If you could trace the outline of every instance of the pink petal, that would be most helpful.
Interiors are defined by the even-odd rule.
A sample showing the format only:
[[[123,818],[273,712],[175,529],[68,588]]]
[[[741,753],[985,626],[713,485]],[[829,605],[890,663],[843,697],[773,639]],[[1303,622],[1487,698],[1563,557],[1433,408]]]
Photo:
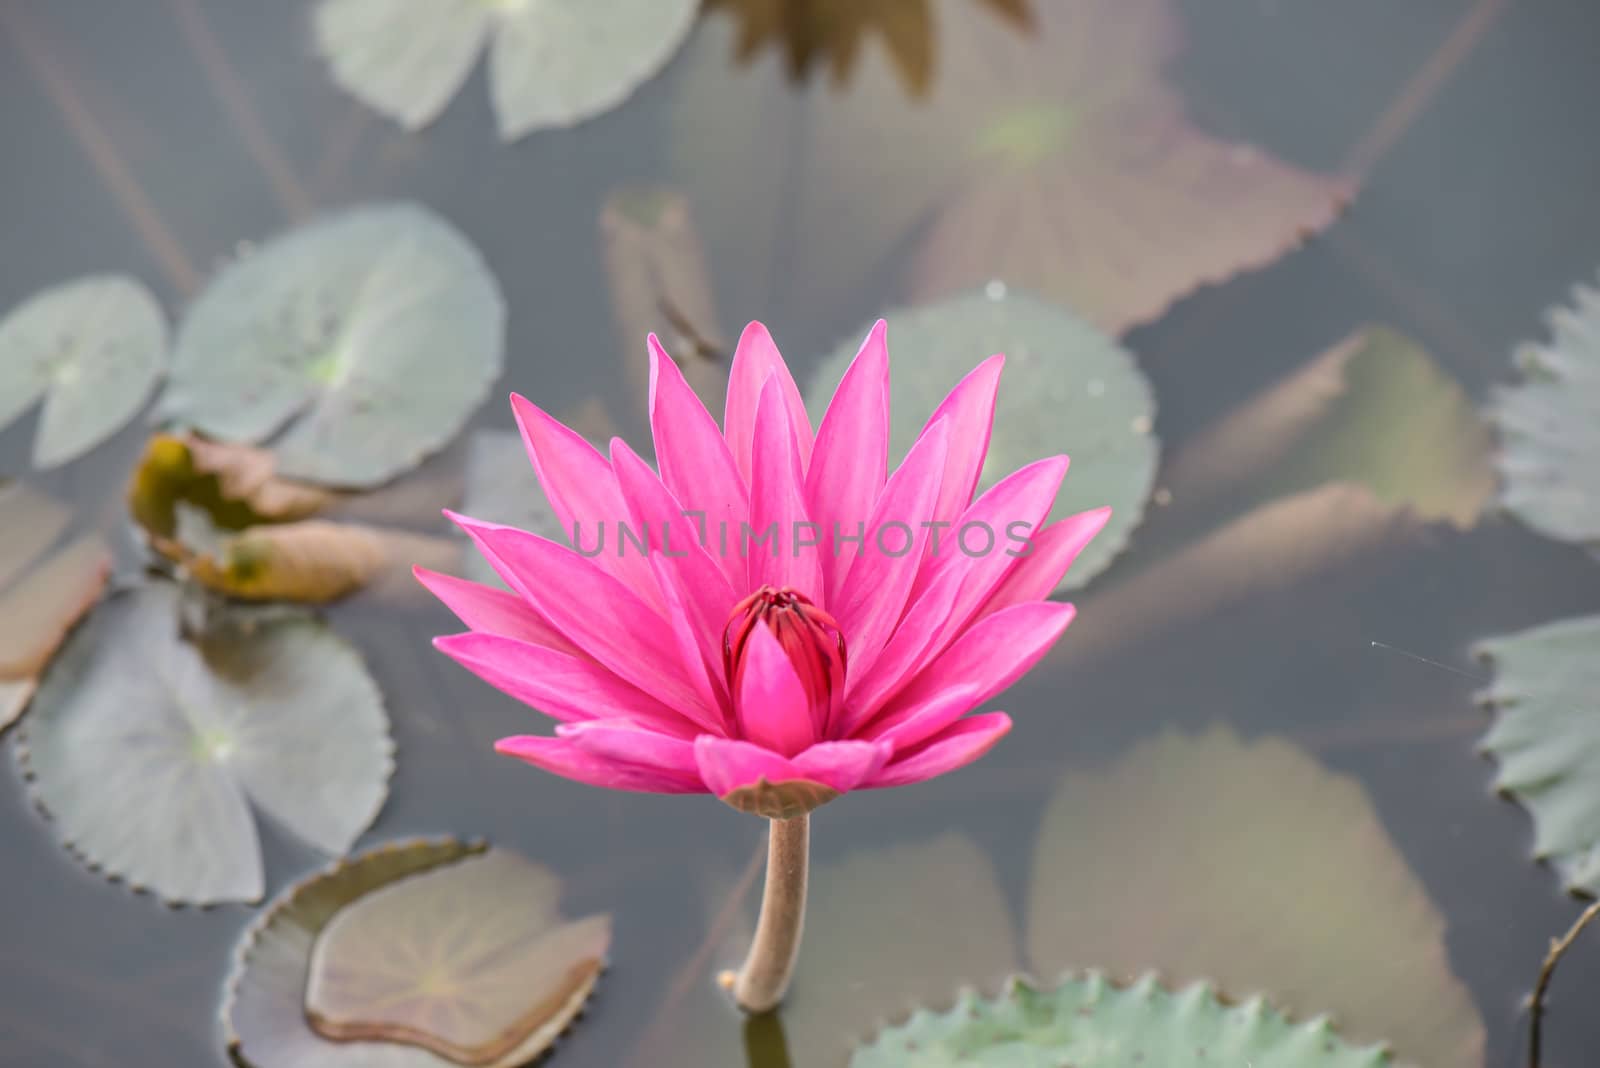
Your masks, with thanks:
[[[949,424],[942,420],[926,430],[912,448],[903,464],[891,475],[867,523],[866,542],[851,569],[836,606],[829,605],[846,639],[850,673],[868,673],[900,621],[922,560],[929,533],[926,525],[938,500],[950,445]],[[910,529],[910,548],[900,555],[891,555],[905,539],[906,528]]]
[[[757,415],[762,391],[769,377],[776,375],[794,433],[802,472],[808,467],[813,444],[813,434],[800,392],[767,329],[760,322],[750,322],[740,337],[731,364],[724,423],[724,433],[735,463],[747,484],[753,483],[755,441],[757,437]]]
[[[620,439],[612,440],[612,463],[636,524],[649,532],[651,549],[649,560],[661,589],[681,604],[688,624],[681,631],[691,646],[720,704],[727,695],[722,654],[722,637],[731,610],[738,598],[715,559],[698,543],[696,525],[649,466]]]
[[[766,624],[756,624],[744,649],[741,684],[735,702],[736,713],[743,737],[760,746],[786,756],[791,756],[810,746],[815,739],[811,700],[781,645]]]
[[[491,685],[559,721],[576,722],[598,718],[625,717],[653,724],[661,730],[686,736],[698,732],[694,725],[654,697],[625,682],[591,660],[510,638],[477,632],[434,638],[433,646]]]
[[[931,580],[946,570],[958,570],[963,576],[960,593],[940,623],[940,635],[933,645],[936,653],[964,628],[1019,559],[1014,553],[1021,551],[1012,535],[1028,536],[1040,528],[1049,513],[1068,467],[1068,457],[1057,456],[1032,463],[1004,478],[964,511],[941,539],[939,557],[926,563],[913,588],[913,597],[931,586]]]
[[[811,518],[822,528],[821,561],[828,603],[834,603],[858,550],[853,540],[834,545],[833,534],[836,524],[844,534],[855,531],[856,524],[864,522],[885,484],[889,435],[889,363],[886,342],[886,322],[877,321],[844,375],[820,425],[807,475],[806,497]]]
[[[951,569],[942,575],[928,590],[914,600],[871,670],[853,673],[848,677],[844,717],[841,724],[841,733],[851,735],[877,714],[886,698],[890,696],[935,654],[933,643],[943,632],[936,622],[948,616],[960,591],[964,574]]]
[[[1112,508],[1104,507],[1069,516],[1046,527],[1031,538],[1031,546],[1025,555],[1018,558],[1006,576],[991,594],[978,615],[987,615],[1016,604],[1045,599],[1053,592],[1077,556],[1102,529],[1111,516]]]
[[[748,489],[721,432],[677,366],[651,334],[650,416],[661,480],[683,506],[698,513],[697,532],[703,545],[720,546],[725,530],[736,538],[749,513]],[[738,553],[718,552],[711,553],[730,581],[742,587],[747,571]]]
[[[1076,615],[1073,605],[1050,602],[1031,602],[1000,611],[977,623],[908,683],[871,722],[875,730],[897,723],[919,704],[930,700],[944,689],[958,687],[976,689],[980,703],[1003,691],[1040,660]]]
[[[805,778],[788,759],[777,753],[747,741],[702,735],[694,742],[697,767],[705,786],[720,799],[743,787],[755,785],[763,777],[770,783],[787,782]]]
[[[416,566],[412,571],[417,580],[450,609],[462,623],[473,630],[502,636],[574,654],[578,651],[570,642],[522,598],[514,593]]]
[[[990,441],[995,403],[1005,356],[997,354],[986,360],[962,379],[928,420],[928,428],[944,418],[950,422],[951,447],[938,505],[932,518],[938,521],[953,521],[969,506],[976,488]]]
[[[649,725],[626,719],[597,719],[582,722],[562,724],[557,727],[557,736],[571,741],[580,748],[602,759],[672,771],[698,781],[693,740],[661,733]]]
[[[942,731],[982,702],[982,692],[977,686],[959,686],[940,691],[920,703],[908,706],[893,717],[885,717],[872,724],[864,733],[867,738],[891,743],[898,752],[909,750]]]
[[[803,778],[818,782],[842,793],[848,792],[880,772],[893,755],[893,746],[887,742],[870,742],[861,740],[821,741],[794,757],[793,764]]]
[[[1004,713],[996,712],[961,719],[919,749],[892,762],[866,783],[864,788],[879,788],[905,785],[926,780],[963,767],[985,754],[1012,727],[1010,717]]]
[[[702,782],[672,771],[622,763],[594,755],[566,739],[535,736],[512,736],[496,741],[496,751],[522,760],[563,777],[591,785],[626,791],[663,793],[701,793],[706,791]]]
[[[757,416],[751,494],[750,526],[762,542],[741,540],[739,548],[747,557],[748,587],[765,585],[796,590],[817,603],[824,601],[819,554],[816,536],[805,507],[803,467],[795,448],[796,438],[778,378],[774,375],[763,390]]]
[[[684,618],[664,619],[627,586],[572,549],[517,528],[497,526],[447,512],[473,539],[484,553],[499,564],[509,583],[576,646],[627,682],[659,699],[709,731],[721,730],[719,709],[705,707],[681,657],[671,628],[688,626]]]
[[[583,437],[550,416],[519,394],[512,394],[511,402],[525,447],[550,504],[563,529],[579,545],[604,544],[604,550],[593,557],[600,567],[627,585],[647,603],[659,609],[662,603],[651,569],[639,554],[620,551],[622,532],[619,527],[629,515],[610,463]]]

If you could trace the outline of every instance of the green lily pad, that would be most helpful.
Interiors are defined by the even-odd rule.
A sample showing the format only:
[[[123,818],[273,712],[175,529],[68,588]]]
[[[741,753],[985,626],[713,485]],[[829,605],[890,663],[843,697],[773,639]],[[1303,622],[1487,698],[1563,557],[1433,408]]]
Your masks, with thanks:
[[[180,634],[178,587],[155,583],[108,601],[74,632],[43,678],[29,715],[19,727],[18,753],[34,796],[67,846],[103,873],[177,904],[259,900],[263,892],[262,865],[251,805],[297,837],[329,854],[342,854],[375,817],[386,796],[393,749],[381,696],[354,649],[310,617],[279,616],[191,641]]]
[[[311,958],[304,1001],[313,1030],[336,1041],[392,1041],[414,1045],[462,1064],[522,1063],[550,1046],[581,1010],[602,969],[611,938],[610,918],[601,914],[566,923],[557,912],[561,881],[551,872],[508,851],[494,850],[375,890],[337,912],[318,937]]]
[[[698,0],[323,0],[314,15],[317,47],[340,87],[409,130],[421,129],[440,115],[469,75],[487,41],[490,49],[490,94],[502,140],[511,141],[537,129],[572,125],[614,108],[665,65],[692,27]]]
[[[55,467],[79,457],[115,433],[141,409],[167,364],[168,334],[165,319],[154,297],[139,282],[120,276],[93,276],[54,286],[28,298],[0,320],[0,429],[5,427],[43,397],[44,405],[33,447],[33,465],[39,468]]]
[[[170,382],[159,404],[160,417],[220,440],[258,445],[274,438],[278,476],[332,485],[370,489],[411,468],[452,440],[484,399],[503,366],[505,307],[498,284],[476,250],[444,220],[416,204],[388,203],[354,209],[281,235],[226,267],[202,292],[180,326]]]
[[[1600,388],[1600,290],[1582,284],[1574,289],[1572,307],[1557,307],[1546,316],[1552,336],[1548,345],[1526,344],[1515,355],[1524,380],[1515,387],[1496,389],[1489,413],[1500,434],[1502,449],[1497,463],[1503,480],[1502,504],[1536,531],[1559,540],[1600,547]]]
[[[917,308],[887,311],[891,360],[891,455],[902,457],[948,390],[979,362],[996,352],[1006,354],[989,450],[979,488],[980,493],[1016,469],[1045,456],[1067,453],[1073,462],[1049,519],[1110,504],[1111,521],[1080,555],[1058,589],[1080,588],[1109,564],[1142,519],[1155,476],[1160,445],[1153,432],[1155,401],[1149,384],[1129,353],[1118,343],[1064,309],[993,283],[984,291]],[[823,362],[806,396],[813,420],[819,419],[866,331],[865,327]]]
[[[544,869],[510,853],[451,840],[395,842],[334,866],[282,892],[246,931],[234,956],[222,1017],[231,1059],[250,1068],[440,1068],[461,1062],[507,1068],[532,1061],[567,1027],[592,987],[609,942],[609,921],[603,916],[558,926],[555,905],[560,881]],[[509,1014],[528,1032],[514,1047],[494,1055],[454,1061],[426,1047],[453,1029],[492,1028]],[[384,1015],[380,1037],[329,1040],[312,1028],[328,1025],[329,998],[343,1008]],[[396,1022],[427,1025],[414,1036],[401,1034]]]
[[[1198,984],[1170,993],[1150,975],[1126,987],[1115,986],[1098,973],[1066,978],[1053,989],[1043,990],[1023,980],[1013,980],[997,998],[985,999],[968,990],[950,1011],[936,1013],[921,1009],[906,1023],[890,1029],[856,1052],[850,1068],[1125,1068],[1141,1064],[1157,1068],[1383,1068],[1391,1059],[1381,1047],[1354,1047],[1337,1038],[1325,1017],[1297,1024],[1256,997],[1237,1004],[1227,1003],[1208,985]]]
[[[1451,971],[1443,918],[1389,836],[1362,787],[1279,738],[1247,742],[1219,726],[1197,736],[1170,732],[1139,744],[1109,768],[1069,773],[1051,798],[1041,822],[1027,904],[1027,952],[1035,975],[1094,965],[1124,979],[1156,969],[1175,984],[1208,979],[1237,997],[1263,992],[1280,1003],[1334,1014],[1342,1033],[1360,1042],[1391,1041],[1400,1061],[1429,1067],[1483,1064],[1485,1032],[1471,995]],[[1152,1057],[1150,1067],[1181,1063]]]
[[[1534,855],[1553,864],[1568,890],[1591,896],[1600,895],[1600,707],[1600,616],[1588,616],[1551,623],[1478,643],[1475,651],[1495,664],[1495,680],[1483,697],[1500,711],[1497,720],[1480,744],[1499,764],[1495,788],[1511,795],[1531,813],[1535,827]]]

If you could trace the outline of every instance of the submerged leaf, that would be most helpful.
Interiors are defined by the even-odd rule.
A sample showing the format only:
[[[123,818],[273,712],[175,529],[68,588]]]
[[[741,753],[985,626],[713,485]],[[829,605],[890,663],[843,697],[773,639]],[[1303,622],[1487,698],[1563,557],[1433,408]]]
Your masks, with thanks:
[[[1385,1068],[1391,1059],[1380,1047],[1356,1048],[1337,1037],[1325,1016],[1297,1024],[1256,997],[1235,1005],[1203,983],[1170,993],[1151,975],[1122,988],[1093,973],[1063,978],[1054,989],[1041,989],[1024,980],[1014,980],[993,1000],[966,990],[950,1010],[937,1013],[924,1009],[856,1051],[850,1068],[1042,1068],[1059,1065],[1074,1068],[1121,1068],[1135,1064],[1158,1068]]]
[[[569,126],[615,107],[666,63],[691,28],[697,0],[323,0],[314,13],[317,47],[340,87],[408,129],[419,129],[438,117],[469,75],[487,41],[490,48],[490,92],[502,139],[511,141],[539,128]]]
[[[1109,504],[1113,512],[1105,529],[1083,551],[1059,588],[1076,589],[1104,569],[1124,546],[1142,518],[1155,475],[1159,446],[1153,431],[1155,404],[1150,386],[1126,349],[1062,308],[992,285],[988,290],[921,307],[886,313],[892,348],[916,361],[898,364],[892,377],[891,452],[902,457],[948,390],[980,360],[996,352],[1006,356],[988,454],[979,487],[981,493],[1006,474],[1041,457],[1066,453],[1073,464],[1050,515],[1051,520]],[[836,350],[819,368],[808,393],[808,406],[817,420],[859,345],[859,337]]]
[[[1236,997],[1264,991],[1280,1003],[1333,1013],[1343,1034],[1360,1041],[1390,1040],[1400,1061],[1428,1066],[1482,1065],[1485,1034],[1470,994],[1450,970],[1443,919],[1392,841],[1358,782],[1330,772],[1284,740],[1242,741],[1227,729],[1215,728],[1194,738],[1172,732],[1140,744],[1108,770],[1068,774],[1045,810],[1028,897],[1028,954],[1036,975],[1093,964],[1125,978],[1156,968],[1176,983],[1208,978]],[[1155,1056],[1152,1066],[1174,1063]]]
[[[1526,344],[1516,354],[1524,379],[1518,386],[1496,390],[1489,412],[1500,434],[1502,448],[1498,463],[1503,482],[1501,500],[1506,507],[1535,530],[1555,539],[1600,547],[1600,290],[1582,284],[1574,289],[1572,307],[1557,307],[1546,316],[1552,336],[1549,345]]]
[[[318,936],[310,961],[305,998],[307,1016],[314,1030],[336,1041],[391,1041],[415,1045],[458,1063],[480,1065],[531,1059],[554,1042],[581,1010],[603,966],[610,941],[610,918],[602,914],[567,923],[557,914],[560,881],[553,873],[510,852],[494,850],[376,889],[338,912]]]
[[[502,367],[505,309],[499,286],[475,249],[441,218],[415,204],[391,203],[351,210],[279,236],[225,268],[203,291],[180,326],[171,382],[161,400],[161,417],[223,441],[258,444],[279,434],[273,444],[282,477],[340,486],[373,487],[414,466],[453,438],[483,399]]]
[[[250,630],[191,644],[180,636],[177,587],[160,582],[108,601],[68,641],[45,675],[20,734],[18,751],[36,799],[69,847],[107,875],[180,904],[258,900],[263,890],[261,859],[248,803],[299,838],[330,854],[342,853],[371,822],[385,799],[393,749],[380,695],[355,651],[325,627],[307,618],[274,618]]]
[[[651,333],[657,334],[667,352],[672,354],[702,402],[712,411],[725,398],[727,377],[711,280],[703,249],[685,195],[672,189],[646,186],[620,189],[609,195],[599,217],[614,320],[624,367],[634,392],[636,412],[647,413],[650,376],[643,340]]]
[[[1495,664],[1495,681],[1484,696],[1500,713],[1481,745],[1500,765],[1494,785],[1527,808],[1535,824],[1534,856],[1552,862],[1568,891],[1600,896],[1600,707],[1600,615],[1555,622],[1479,643],[1475,651]]]
[[[55,467],[80,456],[109,437],[138,412],[159,379],[167,361],[168,334],[164,316],[152,295],[137,281],[118,276],[94,276],[62,284],[33,295],[0,319],[0,430],[43,397],[44,405],[33,447],[33,464],[41,468]]]
[[[337,865],[283,892],[246,932],[235,954],[222,1015],[232,1059],[251,1068],[442,1068],[459,1062],[509,1068],[534,1060],[572,1020],[592,985],[609,945],[609,921],[603,916],[561,925],[555,909],[560,882],[539,867],[506,852],[454,841],[411,841],[382,847]],[[329,992],[361,1002],[380,986],[397,997],[374,1008],[397,1019],[449,1028],[492,1029],[508,1014],[516,1016],[527,1036],[496,1056],[454,1062],[384,1025],[386,1040],[327,1040],[308,1025],[308,1005]],[[472,937],[489,956],[474,956]]]
[[[1493,489],[1488,429],[1459,385],[1414,341],[1386,327],[1368,327],[1356,333],[1242,405],[1181,452],[1162,481],[1183,508],[1224,496],[1244,484],[1257,499],[1299,492],[1334,480],[1366,485],[1385,505],[1405,509],[1423,521],[1446,521],[1463,530],[1474,525]]]
[[[73,626],[98,601],[112,567],[109,549],[98,535],[84,535],[45,559],[44,555],[66,528],[70,517],[66,506],[22,483],[0,482],[0,732],[21,716],[35,690],[38,677]]]

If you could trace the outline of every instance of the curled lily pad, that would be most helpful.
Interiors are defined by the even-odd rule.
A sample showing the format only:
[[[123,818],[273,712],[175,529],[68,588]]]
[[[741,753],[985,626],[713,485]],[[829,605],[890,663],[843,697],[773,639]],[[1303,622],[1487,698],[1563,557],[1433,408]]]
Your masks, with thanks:
[[[0,319],[0,429],[8,424],[43,397],[44,405],[32,452],[35,467],[55,467],[78,457],[109,437],[138,412],[161,376],[167,362],[168,332],[160,307],[148,291],[136,281],[119,276],[93,276],[58,285],[34,295]]]
[[[20,726],[18,752],[34,795],[65,843],[95,869],[176,904],[258,900],[263,891],[262,862],[250,805],[297,837],[330,854],[343,853],[375,817],[386,796],[393,749],[380,694],[354,650],[317,621],[292,615],[187,641],[179,631],[179,590],[169,583],[156,583],[109,600],[72,635],[45,675],[28,716]]]
[[[1554,309],[1546,316],[1552,336],[1548,345],[1526,344],[1516,352],[1523,379],[1517,386],[1496,390],[1489,414],[1499,430],[1502,447],[1498,463],[1503,482],[1501,499],[1506,507],[1531,527],[1552,538],[1600,548],[1600,402],[1600,289],[1581,284],[1574,289],[1572,306]]]
[[[995,352],[1007,355],[980,493],[1008,472],[1045,456],[1067,453],[1074,461],[1049,519],[1110,504],[1113,513],[1105,529],[1081,554],[1059,588],[1078,588],[1107,566],[1141,521],[1156,472],[1159,444],[1153,432],[1155,402],[1148,382],[1125,348],[1062,308],[994,284],[985,290],[918,308],[898,309],[886,313],[892,349],[903,357],[892,373],[891,448],[903,456],[946,392],[979,361]],[[859,337],[836,350],[821,366],[806,397],[814,418],[818,418],[859,345]]]
[[[413,876],[366,894],[337,913],[318,936],[311,957],[305,999],[307,1016],[314,1031],[337,1041],[392,1041],[418,1046],[455,1062],[474,1065],[522,1063],[548,1048],[575,1018],[595,985],[611,941],[610,917],[600,915],[564,922],[557,911],[561,881],[551,872],[512,853],[494,850]]]
[[[1484,696],[1500,713],[1481,745],[1499,763],[1495,787],[1509,794],[1530,811],[1535,827],[1534,855],[1553,864],[1568,891],[1600,896],[1600,708],[1600,615],[1555,622],[1479,643],[1475,651],[1495,664],[1495,680]]]
[[[605,917],[560,924],[554,908],[560,882],[545,870],[504,851],[448,840],[397,842],[343,862],[283,892],[246,932],[235,955],[222,1017],[233,1060],[253,1068],[440,1068],[462,1062],[505,1068],[529,1062],[550,1045],[583,1004],[610,941]],[[500,1054],[456,1062],[428,1048],[450,1030],[490,1028],[510,1014],[527,1036]],[[330,1026],[323,998],[334,998],[339,1008],[384,1015],[384,1021],[365,1021],[382,1035],[331,1040],[313,1031],[312,1022]],[[427,1024],[413,1034],[401,1034],[396,1021]],[[375,1004],[367,995],[396,994]]]
[[[1289,743],[1274,738],[1247,743],[1220,726],[1196,736],[1171,732],[1141,743],[1107,769],[1069,773],[1050,800],[1041,823],[1027,905],[1027,951],[1036,975],[1094,964],[1124,979],[1155,969],[1175,983],[1212,980],[1236,997],[1263,992],[1281,1003],[1334,1014],[1341,1033],[1358,1042],[1392,1041],[1399,1061],[1427,1066],[1482,1065],[1486,1035],[1471,995],[1451,972],[1443,918],[1391,839],[1358,781],[1331,772]],[[1186,1064],[1153,1056],[1149,1065]]]
[[[234,532],[260,523],[289,521],[311,516],[329,504],[334,496],[319,487],[282,478],[276,474],[277,460],[272,451],[245,445],[209,441],[194,435],[157,433],[149,439],[128,488],[130,513],[165,553],[160,542],[177,537],[180,504],[201,510],[216,527]]]
[[[330,485],[371,488],[414,466],[452,439],[486,396],[502,367],[505,308],[498,284],[475,249],[441,218],[415,204],[390,203],[351,210],[278,236],[228,266],[206,287],[180,325],[171,379],[160,403],[159,416],[219,440],[249,444],[272,443],[281,477]]]
[[[323,0],[314,17],[317,45],[339,85],[365,103],[411,130],[437,119],[468,76],[487,41],[490,49],[490,93],[502,139],[511,141],[539,128],[569,126],[615,107],[665,64],[691,29],[697,0]]]
[[[1237,1004],[1226,1002],[1205,983],[1169,992],[1152,975],[1120,988],[1098,973],[1067,977],[1052,989],[1041,989],[1022,979],[1012,980],[1000,995],[990,1000],[968,990],[948,1012],[918,1011],[905,1023],[887,1030],[854,1054],[850,1068],[1016,1068],[1063,1065],[1075,1068],[1123,1068],[1134,1064],[1163,1068],[1213,1068],[1218,1065],[1258,1068],[1385,1068],[1391,1060],[1382,1047],[1353,1047],[1337,1037],[1325,1017],[1297,1024],[1256,997]]]

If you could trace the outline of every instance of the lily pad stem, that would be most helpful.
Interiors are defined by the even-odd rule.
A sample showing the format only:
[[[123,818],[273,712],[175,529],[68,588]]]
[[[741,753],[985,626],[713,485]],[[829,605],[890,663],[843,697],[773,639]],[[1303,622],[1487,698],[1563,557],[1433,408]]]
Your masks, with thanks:
[[[787,991],[798,956],[804,921],[809,845],[809,813],[788,819],[770,820],[767,873],[760,915],[751,948],[740,971],[719,974],[718,982],[731,992],[738,1006],[749,1014],[762,1014],[775,1009]]]
[[[1540,968],[1530,1002],[1529,1054],[1528,1063],[1529,1068],[1540,1068],[1543,1012],[1547,991],[1556,966],[1559,961],[1580,934],[1600,913],[1600,900],[1588,906],[1562,938],[1552,940],[1550,948]]]

